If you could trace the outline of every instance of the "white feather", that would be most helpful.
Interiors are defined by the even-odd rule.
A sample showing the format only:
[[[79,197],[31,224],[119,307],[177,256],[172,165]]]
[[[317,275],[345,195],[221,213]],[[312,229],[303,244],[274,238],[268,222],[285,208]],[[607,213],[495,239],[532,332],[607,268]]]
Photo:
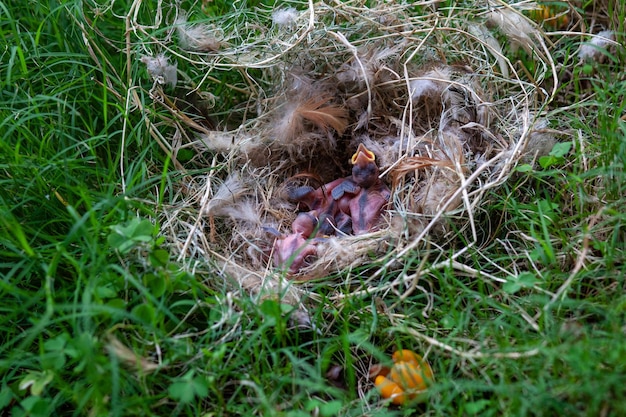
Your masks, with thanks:
[[[299,15],[299,12],[294,8],[288,8],[284,9],[280,9],[276,10],[272,13],[272,20],[274,24],[280,27],[290,27],[294,26]]]
[[[160,54],[155,57],[149,56],[142,56],[140,60],[146,65],[146,68],[151,77],[161,84],[167,84],[175,86],[177,82],[177,62],[170,64],[168,59],[164,54]]]
[[[207,204],[205,209],[207,214],[217,216],[231,216],[231,208],[237,201],[247,190],[247,188],[241,180],[239,175],[235,172],[228,176],[228,177],[218,188],[214,195]]]
[[[582,45],[578,54],[579,59],[583,61],[587,60],[600,61],[607,49],[615,40],[615,35],[613,31],[608,30],[604,30],[593,36],[589,42]]]
[[[220,49],[222,38],[223,37],[220,31],[208,25],[199,23],[195,24],[189,24],[186,15],[180,15],[174,23],[177,31],[181,47],[184,49],[196,51],[216,51]]]
[[[417,101],[423,98],[440,98],[445,89],[450,85],[451,75],[451,70],[447,67],[438,67],[440,68],[435,68],[410,81],[409,86],[412,101]]]
[[[487,22],[499,28],[502,32],[511,42],[511,47],[514,52],[520,45],[527,53],[531,53],[535,46],[535,42],[540,38],[540,34],[536,27],[531,24],[530,20],[512,8],[506,7],[498,7],[491,10],[487,16]],[[492,4],[499,4],[493,1]]]
[[[225,206],[222,211],[224,211],[228,216],[234,220],[259,226],[262,224],[261,217],[261,211],[258,204],[253,199],[246,199],[229,206]]]

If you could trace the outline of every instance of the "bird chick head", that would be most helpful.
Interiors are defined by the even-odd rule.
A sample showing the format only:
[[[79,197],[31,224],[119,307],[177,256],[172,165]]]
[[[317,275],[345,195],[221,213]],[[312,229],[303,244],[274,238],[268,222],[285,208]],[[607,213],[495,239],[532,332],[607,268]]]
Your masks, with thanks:
[[[292,224],[292,229],[294,233],[299,234],[306,238],[307,238],[311,235],[318,224],[317,215],[318,214],[314,211],[310,212],[302,212],[298,214],[298,215]]]
[[[367,188],[373,185],[378,179],[379,170],[375,162],[375,155],[361,143],[351,159],[351,163],[353,164],[352,173],[353,181],[358,185],[364,188]]]

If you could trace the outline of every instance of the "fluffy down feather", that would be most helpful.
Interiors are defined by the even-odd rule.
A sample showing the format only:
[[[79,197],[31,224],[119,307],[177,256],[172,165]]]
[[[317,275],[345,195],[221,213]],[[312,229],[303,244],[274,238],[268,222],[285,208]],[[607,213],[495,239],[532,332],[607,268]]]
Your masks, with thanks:
[[[341,106],[330,103],[331,97],[324,94],[307,98],[300,97],[286,103],[283,113],[277,121],[273,129],[273,133],[275,140],[285,143],[291,143],[297,140],[305,131],[309,131],[311,126],[316,128],[323,132],[328,132],[333,129],[340,134],[344,132],[348,124],[348,115],[346,109]]]
[[[218,51],[221,47],[222,41],[220,31],[208,25],[199,23],[195,24],[189,23],[187,16],[183,14],[174,21],[180,44],[183,49],[201,52],[205,52]]]
[[[517,11],[509,7],[500,7],[499,3],[495,1],[490,1],[495,7],[487,14],[487,23],[500,29],[507,37],[511,42],[512,49],[514,50],[521,46],[529,55],[535,47],[536,42],[541,36],[539,31],[530,20]]]

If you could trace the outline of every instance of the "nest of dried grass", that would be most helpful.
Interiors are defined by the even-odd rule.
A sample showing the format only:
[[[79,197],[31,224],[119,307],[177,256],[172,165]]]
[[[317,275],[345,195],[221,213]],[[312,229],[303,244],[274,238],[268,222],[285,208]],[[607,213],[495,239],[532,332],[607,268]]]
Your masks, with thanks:
[[[198,175],[188,173],[178,186],[174,202],[164,210],[165,226],[181,258],[212,262],[237,285],[253,292],[283,292],[288,301],[298,303],[303,287],[289,284],[295,280],[321,279],[345,270],[344,279],[351,279],[350,269],[367,264],[377,265],[355,290],[370,288],[382,272],[401,264],[404,256],[432,241],[432,248],[443,246],[461,233],[470,244],[478,239],[475,215],[489,192],[507,180],[518,161],[539,149],[550,150],[550,138],[532,141],[537,116],[553,95],[539,87],[554,66],[539,27],[514,8],[499,2],[483,3],[464,9],[438,10],[434,1],[401,6],[383,2],[372,8],[339,2],[329,5],[310,1],[307,7],[260,11],[255,15],[232,15],[219,27],[179,9],[167,38],[158,40],[164,55],[146,54],[142,58],[155,82],[151,93],[157,103],[170,109],[172,117],[167,123],[176,127],[176,134],[170,139],[154,134],[181,170],[192,164],[213,168]],[[286,189],[301,181],[325,183],[349,174],[349,158],[361,142],[376,154],[382,180],[392,189],[390,208],[383,215],[383,224],[374,232],[358,236],[332,236],[318,245],[316,259],[289,279],[270,261],[274,236],[267,230],[271,228],[287,234],[299,208],[286,197]],[[226,87],[246,99],[222,116],[206,116],[220,99],[215,82],[230,78],[242,81]],[[506,53],[519,46],[536,61],[536,73],[519,75]],[[183,150],[194,155],[185,165],[176,158]],[[169,63],[172,56],[185,63],[186,71]],[[171,85],[186,89],[184,95],[171,92]]]

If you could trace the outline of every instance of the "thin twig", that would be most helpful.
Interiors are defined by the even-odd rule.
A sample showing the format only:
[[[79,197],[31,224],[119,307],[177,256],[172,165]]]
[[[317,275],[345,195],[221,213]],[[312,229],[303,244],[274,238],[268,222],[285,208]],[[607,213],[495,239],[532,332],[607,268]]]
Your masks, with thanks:
[[[458,356],[468,359],[482,359],[486,358],[509,359],[517,359],[530,357],[538,355],[541,351],[537,348],[518,352],[488,352],[474,351],[470,352],[457,349],[432,337],[425,335],[415,330],[410,328],[402,330],[415,337],[425,341],[431,345]]]

